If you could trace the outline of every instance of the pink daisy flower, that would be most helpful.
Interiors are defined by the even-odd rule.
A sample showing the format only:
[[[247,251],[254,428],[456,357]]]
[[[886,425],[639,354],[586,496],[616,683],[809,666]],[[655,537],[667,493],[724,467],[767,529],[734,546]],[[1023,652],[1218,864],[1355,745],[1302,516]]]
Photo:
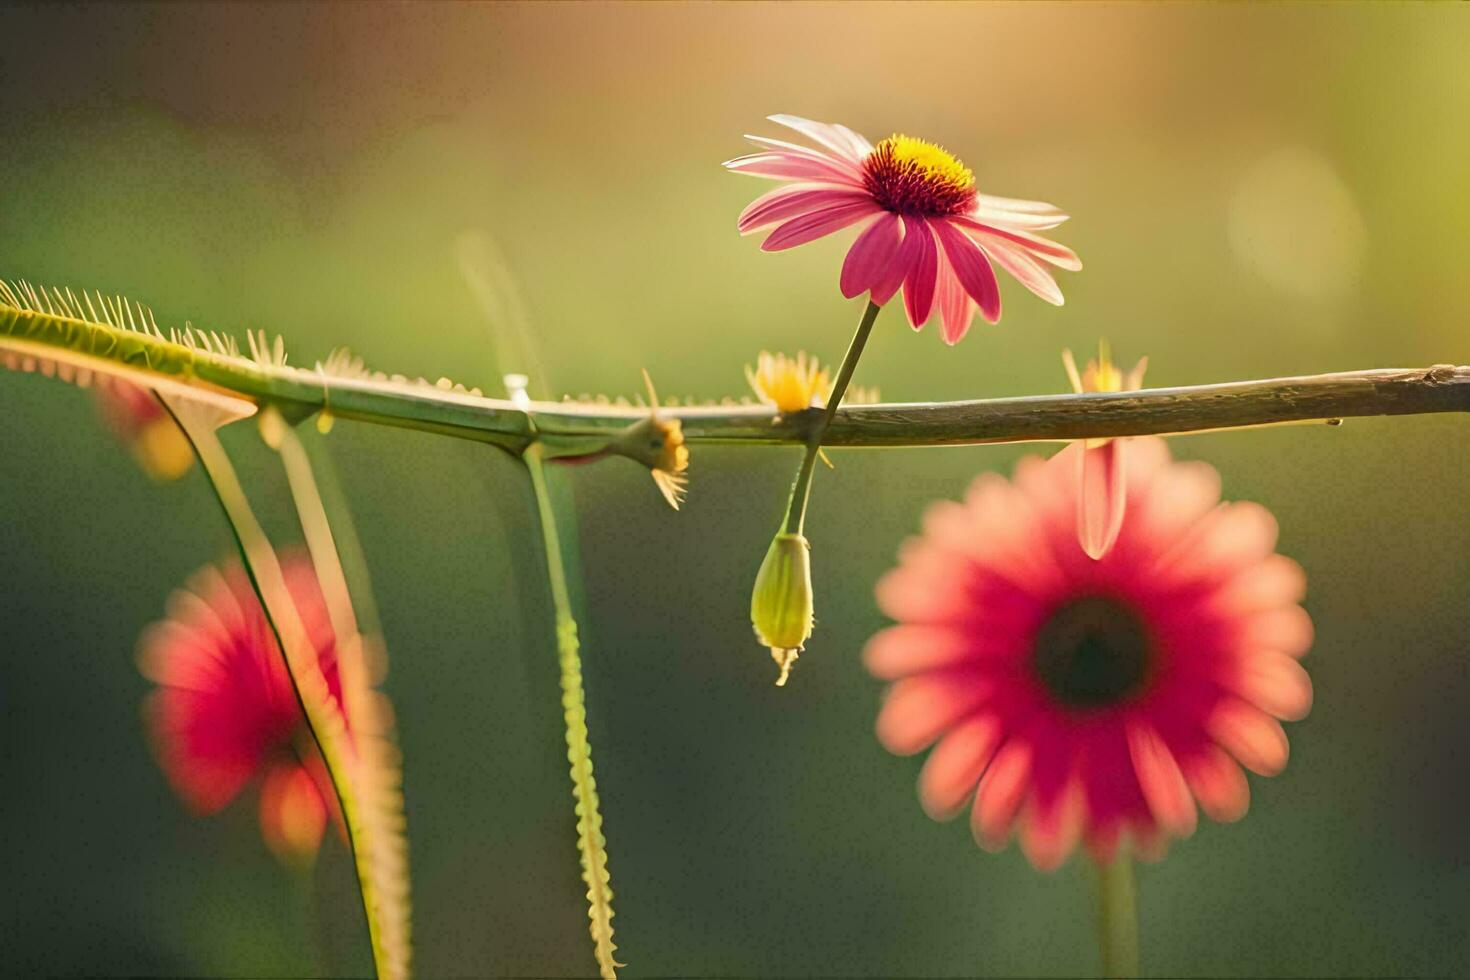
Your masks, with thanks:
[[[1012,483],[993,473],[980,476],[963,503],[936,503],[926,516],[923,535],[904,544],[898,565],[877,586],[878,605],[898,623],[875,635],[863,654],[869,671],[891,684],[877,720],[878,738],[892,752],[908,755],[933,747],[918,779],[921,804],[934,819],[949,819],[969,807],[974,838],[985,850],[1001,850],[1014,832],[1035,868],[1055,869],[1082,840],[1099,861],[1110,861],[1126,834],[1143,858],[1162,856],[1170,838],[1189,836],[1196,827],[1196,806],[1217,822],[1243,817],[1250,795],[1242,768],[1272,776],[1286,765],[1289,745],[1278,719],[1299,720],[1310,709],[1313,687],[1297,660],[1310,646],[1313,625],[1300,604],[1306,581],[1299,565],[1274,552],[1277,529],[1270,512],[1253,503],[1219,503],[1219,475],[1205,463],[1173,463],[1162,439],[1130,439],[1126,514],[1114,546],[1100,559],[1089,558],[1077,544],[1077,443],[1050,460],[1023,459]]]
[[[1045,301],[1061,306],[1064,298],[1047,266],[1077,271],[1082,265],[1073,251],[1035,233],[1060,226],[1068,217],[1050,204],[991,196],[977,192],[973,172],[941,146],[904,135],[894,135],[875,145],[847,127],[778,114],[769,119],[800,132],[823,148],[815,149],[779,140],[748,136],[763,151],[728,161],[723,165],[737,172],[792,182],[756,199],[738,218],[742,234],[775,226],[761,246],[764,251],[786,250],[857,224],[862,229],[844,261],[839,288],[849,299],[865,293],[881,307],[902,287],[908,321],[916,330],[937,314],[944,340],[953,345],[968,331],[976,309],[991,324],[1000,320],[1001,300],[993,265],[998,265]]]
[[[274,636],[243,569],[233,563],[222,569],[207,565],[169,599],[168,618],[149,627],[139,643],[140,671],[158,686],[145,702],[145,721],[159,762],[178,795],[194,813],[211,814],[231,803],[252,780],[261,777],[260,820],[263,839],[283,861],[308,861],[315,855],[329,818],[341,825],[335,794],[305,724]],[[281,567],[314,647],[331,695],[341,705],[341,694],[334,637],[311,562],[305,555],[284,556]]]

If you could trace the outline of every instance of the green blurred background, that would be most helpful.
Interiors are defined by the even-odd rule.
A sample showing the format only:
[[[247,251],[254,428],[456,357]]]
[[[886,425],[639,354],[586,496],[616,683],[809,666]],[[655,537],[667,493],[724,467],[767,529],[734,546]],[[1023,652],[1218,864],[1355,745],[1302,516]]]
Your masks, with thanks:
[[[734,233],[735,214],[766,184],[720,171],[747,132],[783,135],[762,117],[780,111],[847,123],[875,140],[897,129],[942,141],[972,165],[983,191],[1054,201],[1076,217],[1057,234],[1086,261],[1055,310],[1005,281],[1006,318],[950,348],[885,312],[857,378],[899,401],[1061,391],[1058,351],[1110,337],[1123,360],[1149,353],[1153,385],[1467,360],[1464,244],[1470,234],[1470,11],[1463,6],[192,5],[0,8],[0,275],[122,292],[154,305],[160,322],[283,332],[297,365],[348,342],[378,368],[496,387],[485,323],[455,264],[455,236],[477,227],[496,236],[518,275],[553,382],[565,392],[633,393],[645,365],[668,394],[740,395],[741,369],[762,347],[840,357],[860,308],[835,288],[846,235],[774,257]],[[1004,447],[837,455],[838,470],[819,474],[811,520],[820,628],[786,691],[745,622],[749,585],[783,501],[795,451],[699,450],[687,507],[671,514],[639,470],[620,461],[573,471],[583,537],[586,679],[626,975],[1075,975],[1096,969],[1086,862],[1040,876],[1015,852],[984,856],[959,825],[928,822],[913,794],[919,760],[888,757],[870,734],[879,688],[861,669],[857,651],[881,622],[870,589],[926,506],[1032,450]],[[1267,503],[1310,578],[1317,708],[1290,731],[1293,761],[1281,778],[1254,781],[1251,815],[1237,826],[1208,825],[1139,877],[1144,969],[1162,975],[1451,975],[1470,969],[1470,837],[1465,833],[1470,562],[1462,531],[1470,479],[1463,418],[1430,417],[1194,437],[1173,446],[1222,469],[1227,496]],[[252,799],[211,820],[186,816],[142,741],[134,640],[194,568],[229,553],[229,538],[200,475],[155,487],[97,422],[89,394],[33,375],[0,375],[0,968],[13,974],[359,975],[371,968],[343,847],[330,839],[310,881],[282,872],[259,841]],[[592,967],[574,843],[548,607],[523,473],[494,450],[406,432],[340,423],[329,439],[378,584],[406,764],[418,962],[423,976],[585,975]],[[283,541],[294,527],[280,471],[246,425],[224,433],[260,509]]]

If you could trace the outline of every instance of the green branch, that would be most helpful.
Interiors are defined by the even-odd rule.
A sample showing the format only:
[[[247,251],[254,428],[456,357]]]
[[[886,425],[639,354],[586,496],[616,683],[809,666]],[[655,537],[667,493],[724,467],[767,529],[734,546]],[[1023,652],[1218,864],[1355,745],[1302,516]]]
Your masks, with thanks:
[[[270,403],[293,422],[323,409],[338,417],[489,443],[518,454],[538,439],[551,456],[589,452],[647,412],[633,407],[534,402],[525,408],[441,381],[436,384],[356,371],[344,376],[327,368],[301,369],[239,356],[232,341],[193,331],[163,333],[142,307],[131,328],[120,311],[94,318],[64,300],[43,301],[0,290],[0,363],[24,368],[120,374],[147,386],[189,389],[235,405],[243,415]],[[939,403],[883,404],[839,408],[820,440],[827,447],[890,447],[982,444],[1178,433],[1348,418],[1470,411],[1470,366],[1437,365],[1429,368],[1373,370],[1118,393],[1067,394]],[[666,407],[664,414],[681,421],[688,444],[806,445],[825,420],[821,408],[779,416],[765,406]]]

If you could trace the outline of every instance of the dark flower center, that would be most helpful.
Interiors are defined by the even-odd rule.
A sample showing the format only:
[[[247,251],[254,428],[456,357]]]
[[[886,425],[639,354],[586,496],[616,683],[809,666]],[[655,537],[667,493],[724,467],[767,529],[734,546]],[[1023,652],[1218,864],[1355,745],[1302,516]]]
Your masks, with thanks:
[[[903,135],[896,135],[880,142],[862,163],[865,186],[880,206],[892,212],[913,216],[942,217],[966,213],[972,208],[976,195],[973,173],[950,153],[937,145]]]
[[[1091,596],[1072,600],[1056,608],[1035,636],[1034,661],[1036,672],[1051,694],[1065,706],[1078,709],[1100,708],[1117,704],[1138,694],[1145,686],[1153,659],[1152,645],[1147,628],[1133,610],[1114,598]]]

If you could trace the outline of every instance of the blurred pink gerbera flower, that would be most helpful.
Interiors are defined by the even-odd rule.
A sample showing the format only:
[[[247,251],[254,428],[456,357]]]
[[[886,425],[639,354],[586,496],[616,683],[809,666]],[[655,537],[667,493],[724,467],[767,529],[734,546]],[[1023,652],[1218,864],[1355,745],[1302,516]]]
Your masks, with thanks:
[[[203,815],[216,812],[232,801],[251,780],[261,777],[260,820],[264,840],[282,860],[305,861],[315,855],[329,817],[341,824],[332,786],[305,724],[275,638],[243,569],[233,563],[223,568],[205,567],[168,601],[168,618],[149,627],[140,641],[139,664],[144,675],[158,685],[145,704],[145,719],[159,762],[178,794],[192,810]],[[309,557],[284,556],[282,569],[334,700],[341,698],[334,636]]]
[[[1278,719],[1301,719],[1311,707],[1311,683],[1296,659],[1309,647],[1313,627],[1301,606],[1305,577],[1297,564],[1274,552],[1276,525],[1268,510],[1250,503],[1219,504],[1219,475],[1204,463],[1173,463],[1162,439],[1130,439],[1126,514],[1115,545],[1094,561],[1079,548],[1076,469],[1073,459],[1023,460],[1012,483],[991,473],[977,479],[964,503],[937,503],[926,516],[924,534],[903,547],[899,565],[878,583],[878,604],[899,623],[875,635],[865,651],[866,666],[879,678],[893,681],[878,718],[878,737],[893,753],[914,754],[937,742],[918,778],[921,803],[934,819],[949,818],[971,805],[974,837],[986,849],[1000,849],[1015,831],[1028,859],[1041,870],[1059,866],[1081,838],[1099,860],[1110,861],[1125,833],[1144,857],[1160,856],[1171,837],[1189,836],[1196,826],[1196,806],[1217,821],[1235,821],[1248,809],[1248,786],[1240,767],[1269,776],[1285,767],[1289,745]]]
[[[763,151],[731,160],[724,166],[738,172],[793,182],[761,196],[742,212],[737,225],[743,234],[775,225],[761,247],[768,252],[795,247],[855,224],[864,225],[843,264],[839,288],[849,299],[867,291],[873,303],[883,306],[902,286],[908,321],[917,329],[938,313],[944,340],[953,345],[968,331],[977,307],[987,322],[998,322],[1002,304],[993,265],[999,265],[1042,299],[1059,306],[1064,298],[1046,265],[1076,271],[1082,265],[1073,251],[1034,233],[1060,226],[1068,217],[1050,204],[978,194],[972,171],[941,146],[903,135],[893,135],[874,146],[850,128],[779,114],[769,119],[796,130],[825,148],[818,150],[779,140],[749,136]]]

